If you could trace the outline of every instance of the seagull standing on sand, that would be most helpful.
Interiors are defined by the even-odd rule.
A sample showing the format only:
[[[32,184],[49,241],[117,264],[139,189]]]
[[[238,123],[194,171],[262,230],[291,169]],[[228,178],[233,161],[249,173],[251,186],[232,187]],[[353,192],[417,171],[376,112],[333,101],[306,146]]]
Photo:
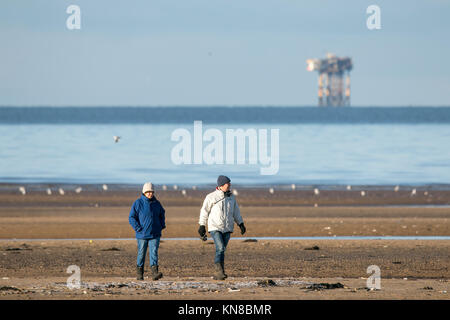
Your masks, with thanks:
[[[165,185],[163,185],[162,188],[164,191],[167,190],[167,186]]]
[[[314,192],[315,195],[319,195],[320,191],[319,193],[319,189],[315,188],[314,191]]]
[[[186,196],[187,193],[186,190],[183,189],[181,192],[183,196]]]
[[[178,188],[177,184],[176,186],[175,184],[173,187],[174,190],[177,190]]]
[[[113,136],[114,142],[117,143],[118,143],[121,138],[120,136]]]
[[[104,183],[102,187],[104,191],[107,191],[108,190],[108,186],[105,184]]]
[[[235,189],[232,190],[233,195],[237,196],[238,195],[238,191]]]
[[[272,188],[270,188],[269,191],[270,194],[274,194],[274,189]]]
[[[416,194],[416,189],[413,189],[411,192],[411,196],[417,195]]]
[[[347,185],[347,190],[351,190],[351,185]]]
[[[294,190],[296,189],[296,185],[295,184],[291,184],[291,189]]]
[[[25,187],[21,186],[20,188],[19,186],[19,190],[22,194],[23,195],[27,194],[26,193]]]
[[[394,191],[397,192],[399,191],[399,186],[397,186],[399,185],[395,186]]]
[[[361,196],[365,196],[366,195],[365,191],[361,191]]]
[[[65,193],[63,189],[61,188],[59,188],[58,191],[60,195],[64,195]]]
[[[78,195],[82,190],[82,189],[83,188],[79,187],[75,189],[75,191]]]
[[[50,188],[47,188],[46,192],[48,195],[52,195],[52,192]]]

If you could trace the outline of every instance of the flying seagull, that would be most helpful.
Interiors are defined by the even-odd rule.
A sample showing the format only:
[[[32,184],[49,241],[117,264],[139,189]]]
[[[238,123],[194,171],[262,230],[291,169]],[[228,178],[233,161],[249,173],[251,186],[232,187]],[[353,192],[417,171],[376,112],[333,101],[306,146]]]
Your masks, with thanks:
[[[114,142],[117,143],[118,143],[121,138],[120,136],[113,136]]]

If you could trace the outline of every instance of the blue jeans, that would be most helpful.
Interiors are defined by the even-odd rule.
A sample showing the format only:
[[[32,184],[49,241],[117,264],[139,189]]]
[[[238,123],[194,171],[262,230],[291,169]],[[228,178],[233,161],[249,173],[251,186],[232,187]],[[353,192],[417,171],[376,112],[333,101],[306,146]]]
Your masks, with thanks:
[[[223,233],[219,231],[211,231],[210,233],[214,241],[215,245],[215,256],[214,263],[217,263],[224,262],[225,252],[231,233],[229,232]]]
[[[150,239],[137,239],[138,250],[137,261],[137,266],[139,267],[143,267],[145,263],[145,259],[147,252],[147,248],[149,247],[150,266],[157,265],[158,265],[158,251],[160,240],[159,236],[158,238]]]

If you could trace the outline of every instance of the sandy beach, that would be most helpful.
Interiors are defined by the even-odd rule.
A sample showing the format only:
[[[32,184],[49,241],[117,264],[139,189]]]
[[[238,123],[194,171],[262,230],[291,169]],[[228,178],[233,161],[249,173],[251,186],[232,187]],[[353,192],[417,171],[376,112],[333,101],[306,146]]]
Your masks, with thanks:
[[[136,241],[127,239],[135,236],[128,222],[129,209],[137,194],[133,190],[115,191],[66,192],[64,196],[57,194],[47,195],[40,191],[29,192],[25,195],[10,191],[0,191],[0,299],[290,299],[448,299],[450,272],[450,240],[242,240],[236,228],[226,254],[226,271],[230,278],[224,281],[212,281],[214,246],[212,240],[169,240],[181,237],[196,238],[199,209],[206,190],[189,191],[186,197],[175,191],[158,192],[157,196],[165,207],[167,228],[163,233],[159,254],[160,268],[165,277],[157,282],[147,278],[142,282],[135,280]],[[322,191],[319,198],[309,191],[281,191],[279,197],[256,190],[241,191],[237,197],[247,228],[247,237],[326,236],[450,236],[450,222],[449,191],[430,191],[428,195],[412,197],[409,190],[402,193],[388,190],[368,191],[366,199],[357,191]],[[368,291],[366,287],[367,269],[371,265],[378,265],[381,271],[381,290]],[[80,289],[67,289],[66,282],[70,274],[65,272],[70,265],[80,266],[82,284]],[[314,290],[314,283],[342,284],[342,288]]]

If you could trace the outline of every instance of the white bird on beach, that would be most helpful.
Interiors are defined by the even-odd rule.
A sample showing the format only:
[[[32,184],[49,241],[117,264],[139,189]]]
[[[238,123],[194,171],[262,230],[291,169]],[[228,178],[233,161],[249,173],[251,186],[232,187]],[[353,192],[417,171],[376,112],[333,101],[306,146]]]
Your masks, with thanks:
[[[296,185],[295,184],[291,184],[291,189],[294,190],[296,189]]]
[[[176,186],[175,184],[173,187],[174,190],[177,190],[178,188],[177,184]]]
[[[235,189],[232,190],[233,195],[237,196],[238,195],[238,191]]]
[[[183,189],[181,192],[183,196],[186,196],[187,193],[186,190]]]
[[[366,195],[365,191],[361,191],[361,196],[365,196]]]
[[[416,189],[413,189],[411,192],[411,196],[416,195]]]
[[[167,190],[167,186],[165,185],[163,185],[162,188],[164,191]]]
[[[79,187],[75,189],[75,191],[78,195],[82,190],[82,189],[83,188]]]
[[[319,193],[319,189],[315,188],[314,191],[314,192],[315,195],[319,195],[320,191]]]
[[[26,193],[25,187],[21,186],[20,188],[19,186],[19,190],[22,194],[23,195],[27,194]]]
[[[399,185],[395,186],[394,191],[397,192],[399,191],[399,186],[397,186]]]
[[[351,185],[347,185],[347,190],[351,190]]]
[[[46,188],[48,189],[46,191],[47,195],[52,195],[52,192],[50,188]]]
[[[270,194],[274,194],[274,188],[270,188],[269,191]]]
[[[121,138],[120,136],[113,136],[114,142],[117,143],[118,143]]]
[[[59,188],[58,191],[60,195],[64,195],[65,193],[63,189],[61,188]]]
[[[102,187],[104,191],[107,191],[108,190],[108,186],[105,184],[104,183]]]

